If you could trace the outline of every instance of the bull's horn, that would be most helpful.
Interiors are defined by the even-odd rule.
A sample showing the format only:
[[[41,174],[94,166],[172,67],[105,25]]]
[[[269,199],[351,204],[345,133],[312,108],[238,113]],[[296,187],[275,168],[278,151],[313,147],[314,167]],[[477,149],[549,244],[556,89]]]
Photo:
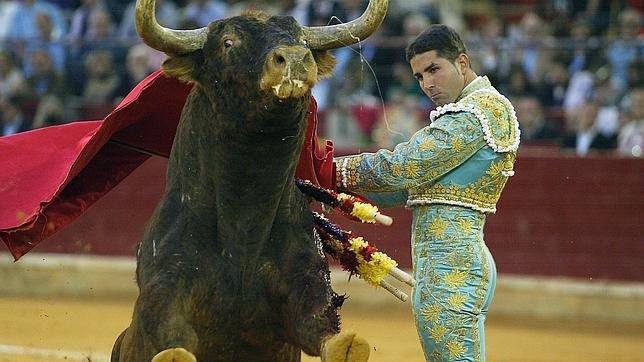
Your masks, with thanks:
[[[358,18],[348,23],[328,26],[312,27],[303,27],[304,36],[310,48],[318,50],[326,50],[339,48],[354,44],[365,39],[375,32],[382,22],[386,14],[388,6],[388,0],[370,0],[367,8],[363,14]]]
[[[207,38],[208,28],[206,27],[194,30],[176,30],[165,28],[158,23],[155,16],[155,0],[137,0],[136,7],[136,25],[137,31],[145,43],[150,47],[168,54],[176,55],[189,53],[198,49],[202,48]]]

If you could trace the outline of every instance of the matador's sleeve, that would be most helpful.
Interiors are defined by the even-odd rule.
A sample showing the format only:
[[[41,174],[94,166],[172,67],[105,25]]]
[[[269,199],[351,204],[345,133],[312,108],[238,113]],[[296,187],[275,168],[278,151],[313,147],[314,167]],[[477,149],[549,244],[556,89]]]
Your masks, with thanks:
[[[412,136],[410,140],[396,146],[393,151],[387,150],[380,150],[375,153],[365,153],[357,155],[336,158],[336,181],[338,188],[360,193],[369,192],[388,192],[412,189],[433,181],[457,167],[486,145],[480,123],[474,115],[468,112],[446,113],[438,118],[429,126],[425,127]]]

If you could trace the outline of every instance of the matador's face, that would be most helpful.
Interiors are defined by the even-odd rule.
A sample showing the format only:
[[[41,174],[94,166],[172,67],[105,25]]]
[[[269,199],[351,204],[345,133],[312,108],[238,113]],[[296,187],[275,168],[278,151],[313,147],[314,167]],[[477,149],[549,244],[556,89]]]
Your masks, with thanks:
[[[452,62],[445,58],[440,57],[435,49],[427,52],[415,55],[410,61],[410,63],[414,77],[417,79],[422,90],[431,100],[437,106],[441,106],[456,101],[466,84],[466,72],[469,67],[469,61],[465,54],[461,54]]]

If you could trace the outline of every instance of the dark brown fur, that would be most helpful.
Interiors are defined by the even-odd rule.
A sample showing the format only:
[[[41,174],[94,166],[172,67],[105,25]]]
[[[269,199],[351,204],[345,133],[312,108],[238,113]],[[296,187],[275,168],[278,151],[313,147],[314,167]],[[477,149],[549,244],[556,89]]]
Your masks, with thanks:
[[[184,109],[171,154],[167,176],[167,189],[149,224],[138,250],[137,282],[140,290],[131,324],[115,342],[112,361],[148,361],[157,353],[167,348],[182,347],[193,353],[199,361],[299,361],[301,349],[312,355],[319,355],[323,339],[339,331],[337,309],[344,300],[330,289],[328,264],[313,236],[313,220],[308,205],[294,184],[293,178],[307,123],[310,94],[297,98],[279,99],[269,92],[260,90],[258,85],[263,73],[268,52],[278,46],[301,44],[299,27],[292,18],[252,14],[211,23],[208,41],[203,48],[193,53],[168,59],[164,65],[165,74],[196,83]],[[335,63],[330,53],[313,51],[312,55],[318,68],[318,78],[329,75]],[[223,46],[226,39],[234,41],[232,49]]]

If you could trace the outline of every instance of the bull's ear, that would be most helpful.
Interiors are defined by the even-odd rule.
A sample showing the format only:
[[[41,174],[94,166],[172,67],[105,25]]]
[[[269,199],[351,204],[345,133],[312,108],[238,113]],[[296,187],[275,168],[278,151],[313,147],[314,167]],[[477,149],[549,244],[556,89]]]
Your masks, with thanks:
[[[162,64],[162,69],[167,76],[174,77],[186,82],[192,82],[196,81],[197,68],[200,63],[201,57],[201,51],[197,51],[189,54],[168,57]]]
[[[318,69],[318,80],[321,79],[330,77],[337,62],[334,56],[330,52],[326,51],[313,51],[314,57],[316,61]]]

